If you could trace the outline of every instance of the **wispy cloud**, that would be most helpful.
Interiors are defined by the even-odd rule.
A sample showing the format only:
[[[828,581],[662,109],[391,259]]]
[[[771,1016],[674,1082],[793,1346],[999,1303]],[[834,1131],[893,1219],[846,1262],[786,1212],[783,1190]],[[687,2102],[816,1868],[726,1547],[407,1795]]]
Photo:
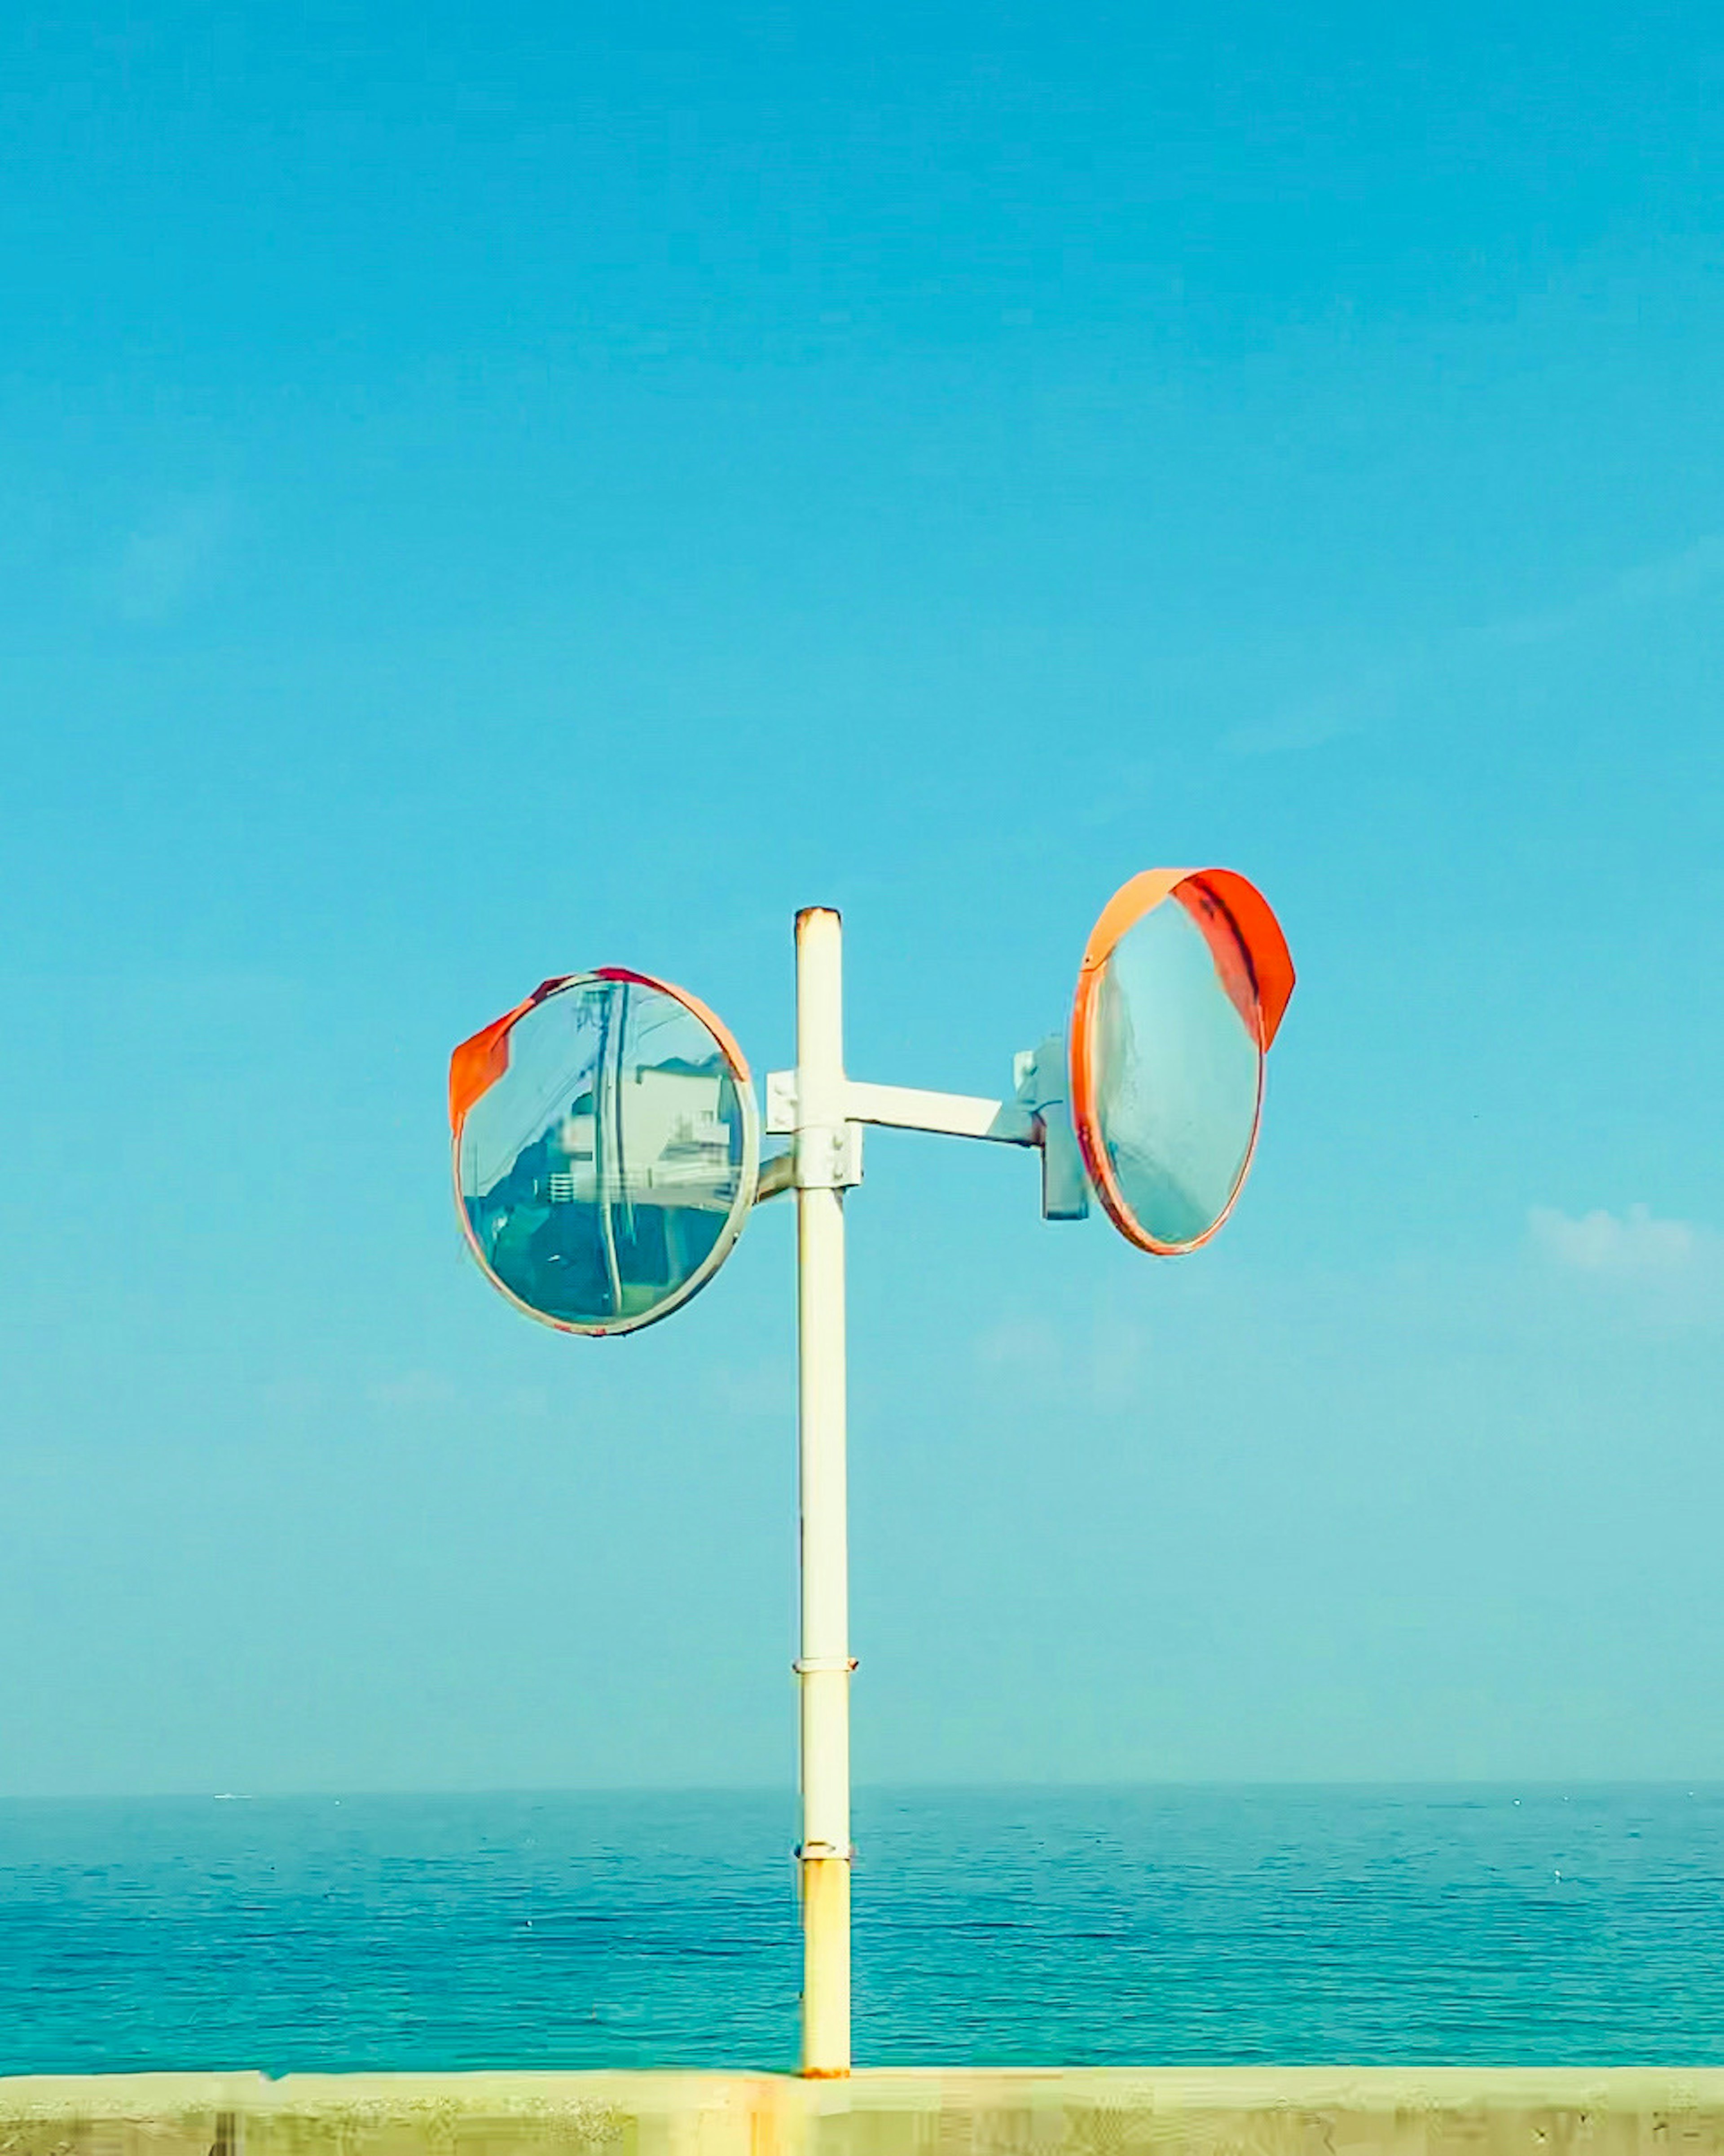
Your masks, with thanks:
[[[747,1418],[784,1417],[796,1397],[796,1373],[787,1358],[773,1354],[752,1362],[722,1364],[711,1370],[707,1381],[711,1397],[731,1414]]]
[[[1724,533],[1706,536],[1686,548],[1624,572],[1612,586],[1612,596],[1621,604],[1651,603],[1689,597],[1724,580]]]
[[[551,1411],[551,1398],[546,1387],[536,1385],[505,1387],[493,1392],[481,1386],[461,1384],[439,1372],[418,1368],[367,1384],[363,1395],[369,1406],[382,1414],[411,1419],[444,1417],[457,1414],[481,1420],[544,1419]]]
[[[1647,1206],[1637,1204],[1619,1216],[1602,1209],[1574,1218],[1551,1207],[1533,1207],[1529,1214],[1529,1225],[1537,1246],[1558,1264],[1592,1274],[1639,1276],[1688,1268],[1708,1255],[1707,1245],[1720,1240],[1690,1222],[1655,1217]]]
[[[1060,1370],[1064,1358],[1064,1342],[1057,1328],[1047,1319],[1018,1316],[998,1322],[984,1329],[972,1342],[976,1360],[983,1369],[1020,1376],[1052,1377]]]
[[[1393,682],[1388,676],[1373,677],[1343,690],[1326,692],[1295,702],[1260,721],[1235,728],[1224,737],[1223,747],[1234,756],[1254,757],[1308,750],[1363,731],[1373,721],[1382,717],[1393,698]]]
[[[231,526],[231,506],[225,493],[208,492],[178,496],[163,503],[126,536],[122,547],[115,584],[116,603],[123,619],[136,623],[152,623],[170,617],[195,597],[215,563]]]
[[[1538,1205],[1528,1212],[1528,1232],[1533,1252],[1545,1265],[1573,1280],[1588,1281],[1660,1315],[1688,1322],[1724,1315],[1724,1235],[1703,1224],[1655,1216],[1645,1204],[1634,1204],[1620,1215],[1601,1209],[1573,1217],[1558,1209]]]
[[[1490,625],[1481,633],[1484,641],[1519,647],[1552,642],[1615,617],[1649,607],[1681,601],[1696,596],[1724,581],[1724,535],[1707,535],[1684,548],[1630,567],[1565,606],[1512,618]]]
[[[1044,1396],[1051,1394],[1105,1409],[1129,1406],[1142,1399],[1151,1341],[1143,1325],[1111,1312],[1097,1312],[1083,1321],[1058,1324],[1046,1317],[1020,1313],[984,1329],[972,1339],[972,1350],[981,1373],[1024,1395]]]
[[[1724,586],[1724,534],[1711,534],[1670,553],[1634,565],[1562,605],[1485,623],[1403,655],[1396,664],[1370,669],[1340,685],[1297,699],[1224,735],[1221,747],[1231,755],[1246,757],[1311,750],[1370,729],[1394,716],[1398,706],[1431,671],[1480,661],[1491,654],[1547,645],[1658,607],[1681,603]]]
[[[425,1370],[414,1370],[367,1385],[366,1397],[372,1406],[388,1410],[445,1410],[460,1405],[460,1390],[446,1378]]]

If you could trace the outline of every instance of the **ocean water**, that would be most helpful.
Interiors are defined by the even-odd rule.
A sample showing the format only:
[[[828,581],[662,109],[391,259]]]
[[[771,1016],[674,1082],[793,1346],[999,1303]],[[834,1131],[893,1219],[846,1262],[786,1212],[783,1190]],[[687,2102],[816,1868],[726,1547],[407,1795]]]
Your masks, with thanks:
[[[861,1792],[856,1809],[855,2019],[858,2063],[1724,2062],[1724,1789],[1177,1789]],[[0,1803],[0,2071],[693,2066],[782,2069],[794,2065],[799,1969],[790,1799],[752,1794],[658,1794]]]

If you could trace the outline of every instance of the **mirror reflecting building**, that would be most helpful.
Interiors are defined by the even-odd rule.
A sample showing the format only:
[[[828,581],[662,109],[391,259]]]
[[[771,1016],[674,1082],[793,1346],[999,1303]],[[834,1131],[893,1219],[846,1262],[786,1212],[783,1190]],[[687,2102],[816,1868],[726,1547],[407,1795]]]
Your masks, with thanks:
[[[752,1089],[739,1055],[706,1014],[676,992],[637,975],[581,976],[549,988],[505,1024],[505,1067],[475,1098],[459,1125],[455,1167],[469,1244],[494,1281],[529,1312],[570,1330],[624,1331],[663,1314],[701,1286],[726,1255],[751,1205],[759,1152]]]

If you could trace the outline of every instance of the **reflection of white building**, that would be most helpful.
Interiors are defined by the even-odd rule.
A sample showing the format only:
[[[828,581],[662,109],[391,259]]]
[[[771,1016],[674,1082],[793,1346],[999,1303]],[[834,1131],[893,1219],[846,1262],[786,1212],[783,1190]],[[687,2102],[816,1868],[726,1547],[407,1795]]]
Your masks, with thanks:
[[[635,1204],[690,1206],[727,1211],[736,1186],[730,1128],[722,1115],[725,1076],[714,1070],[675,1063],[639,1066],[618,1085],[614,1097],[618,1162],[603,1158],[610,1148],[598,1115],[572,1118],[574,1147],[567,1169],[552,1172],[548,1192],[552,1202],[593,1203],[621,1197]]]
[[[673,1066],[641,1066],[618,1089],[623,1184],[632,1197],[649,1199],[653,1192],[676,1193],[675,1202],[687,1203],[693,1193],[711,1191],[716,1199],[723,1184],[726,1206],[735,1182],[730,1160],[730,1131],[721,1117],[723,1077],[715,1071]]]

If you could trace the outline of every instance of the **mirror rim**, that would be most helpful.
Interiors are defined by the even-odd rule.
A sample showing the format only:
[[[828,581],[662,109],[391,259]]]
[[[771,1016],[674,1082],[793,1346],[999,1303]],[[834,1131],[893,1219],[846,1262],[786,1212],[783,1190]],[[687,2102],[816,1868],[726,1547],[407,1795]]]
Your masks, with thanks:
[[[1260,1131],[1265,1062],[1296,983],[1291,958],[1279,923],[1260,892],[1238,872],[1224,870],[1159,869],[1140,872],[1117,890],[1096,921],[1080,963],[1068,1038],[1072,1121],[1086,1170],[1111,1220],[1129,1242],[1153,1255],[1172,1257],[1196,1250],[1215,1236],[1229,1218],[1249,1176]],[[1096,1034],[1102,979],[1115,949],[1131,928],[1188,883],[1199,887],[1231,924],[1249,963],[1257,994],[1260,1025],[1257,1097],[1249,1141],[1224,1206],[1202,1234],[1188,1240],[1171,1242],[1154,1236],[1138,1219],[1122,1189],[1102,1138],[1097,1103]]]
[[[702,1001],[670,982],[629,968],[609,966],[549,978],[521,1003],[456,1048],[450,1060],[451,1165],[454,1205],[464,1245],[488,1282],[520,1312],[536,1322],[577,1337],[603,1337],[638,1331],[674,1313],[709,1283],[734,1246],[755,1205],[762,1146],[759,1112],[749,1065],[734,1035]],[[507,1040],[516,1024],[562,992],[599,981],[630,983],[655,990],[682,1005],[714,1038],[728,1063],[740,1103],[744,1145],[736,1196],[711,1252],[673,1294],[644,1314],[592,1324],[553,1316],[524,1301],[491,1269],[473,1233],[461,1185],[460,1149],[465,1120],[473,1106],[507,1073]]]

